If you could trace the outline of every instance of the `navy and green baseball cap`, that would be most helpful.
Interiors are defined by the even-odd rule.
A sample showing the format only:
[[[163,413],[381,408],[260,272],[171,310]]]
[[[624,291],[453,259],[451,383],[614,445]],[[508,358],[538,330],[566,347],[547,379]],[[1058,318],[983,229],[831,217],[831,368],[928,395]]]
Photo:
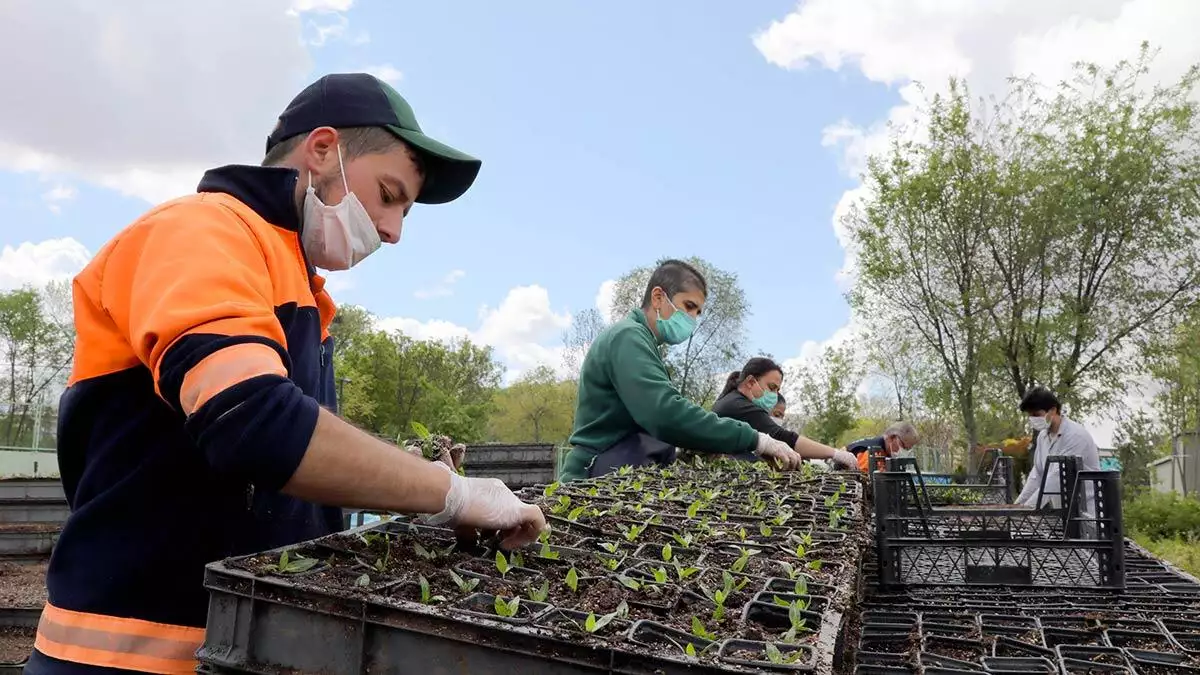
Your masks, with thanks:
[[[411,146],[426,166],[424,184],[415,202],[430,204],[446,203],[458,198],[472,185],[481,167],[481,161],[423,134],[410,105],[395,89],[374,76],[366,73],[326,75],[307,87],[296,96],[280,116],[278,123],[267,139],[266,150],[289,138],[325,126],[336,128],[382,126]]]

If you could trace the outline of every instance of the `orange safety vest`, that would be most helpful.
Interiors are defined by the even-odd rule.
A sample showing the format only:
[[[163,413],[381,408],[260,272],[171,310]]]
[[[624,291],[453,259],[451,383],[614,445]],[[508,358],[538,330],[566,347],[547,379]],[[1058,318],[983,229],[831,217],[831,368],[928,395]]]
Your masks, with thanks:
[[[79,612],[59,608],[47,603],[41,615],[34,646],[41,653],[56,659],[94,666],[117,668],[145,672],[183,675],[194,672],[198,664],[195,654],[204,642],[205,630],[201,628],[163,624],[140,620]]]

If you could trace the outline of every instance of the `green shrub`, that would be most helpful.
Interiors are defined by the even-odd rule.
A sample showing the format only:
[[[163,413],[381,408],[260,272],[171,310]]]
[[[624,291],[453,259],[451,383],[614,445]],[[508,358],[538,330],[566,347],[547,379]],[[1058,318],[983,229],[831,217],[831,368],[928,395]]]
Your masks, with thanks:
[[[1139,533],[1155,540],[1164,539],[1178,539],[1189,540],[1200,539],[1200,499],[1193,497],[1183,497],[1173,492],[1145,492],[1124,503],[1124,515],[1126,530],[1130,532]]]
[[[1145,548],[1154,555],[1173,564],[1183,570],[1195,576],[1200,576],[1200,544],[1176,538],[1172,539],[1152,540],[1144,536],[1134,536],[1137,543]]]

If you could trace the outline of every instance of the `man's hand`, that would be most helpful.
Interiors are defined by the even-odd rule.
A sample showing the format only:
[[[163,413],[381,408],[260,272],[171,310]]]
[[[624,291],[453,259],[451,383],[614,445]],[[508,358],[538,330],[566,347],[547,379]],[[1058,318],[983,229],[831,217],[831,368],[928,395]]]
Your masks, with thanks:
[[[801,456],[790,448],[787,444],[777,440],[762,432],[758,432],[758,441],[755,454],[765,461],[774,465],[781,470],[795,470],[801,467],[803,460]]]
[[[855,455],[845,450],[836,450],[832,458],[831,458],[834,463],[851,470],[858,470],[858,463]]]
[[[460,535],[468,528],[499,531],[502,537],[501,546],[509,551],[532,543],[548,528],[542,511],[536,506],[523,503],[502,481],[492,478],[476,478],[459,476],[452,471],[447,464],[439,462],[434,464],[450,473],[450,488],[446,496],[444,510],[425,519],[431,525],[451,524]]]

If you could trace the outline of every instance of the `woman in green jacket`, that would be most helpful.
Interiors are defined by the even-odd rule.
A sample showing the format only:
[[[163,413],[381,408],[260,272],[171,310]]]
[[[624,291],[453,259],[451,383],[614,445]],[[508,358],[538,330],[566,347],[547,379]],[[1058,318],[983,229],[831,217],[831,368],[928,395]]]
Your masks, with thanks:
[[[675,460],[677,445],[696,452],[738,455],[750,452],[787,470],[801,467],[802,459],[790,447],[740,421],[722,418],[683,397],[671,383],[658,349],[660,344],[677,345],[690,339],[707,298],[707,284],[699,270],[679,260],[666,260],[652,273],[641,306],[601,333],[592,344],[581,368],[573,434],[569,438],[572,448],[563,463],[560,479],[565,482],[603,475],[624,466],[667,465]]]

